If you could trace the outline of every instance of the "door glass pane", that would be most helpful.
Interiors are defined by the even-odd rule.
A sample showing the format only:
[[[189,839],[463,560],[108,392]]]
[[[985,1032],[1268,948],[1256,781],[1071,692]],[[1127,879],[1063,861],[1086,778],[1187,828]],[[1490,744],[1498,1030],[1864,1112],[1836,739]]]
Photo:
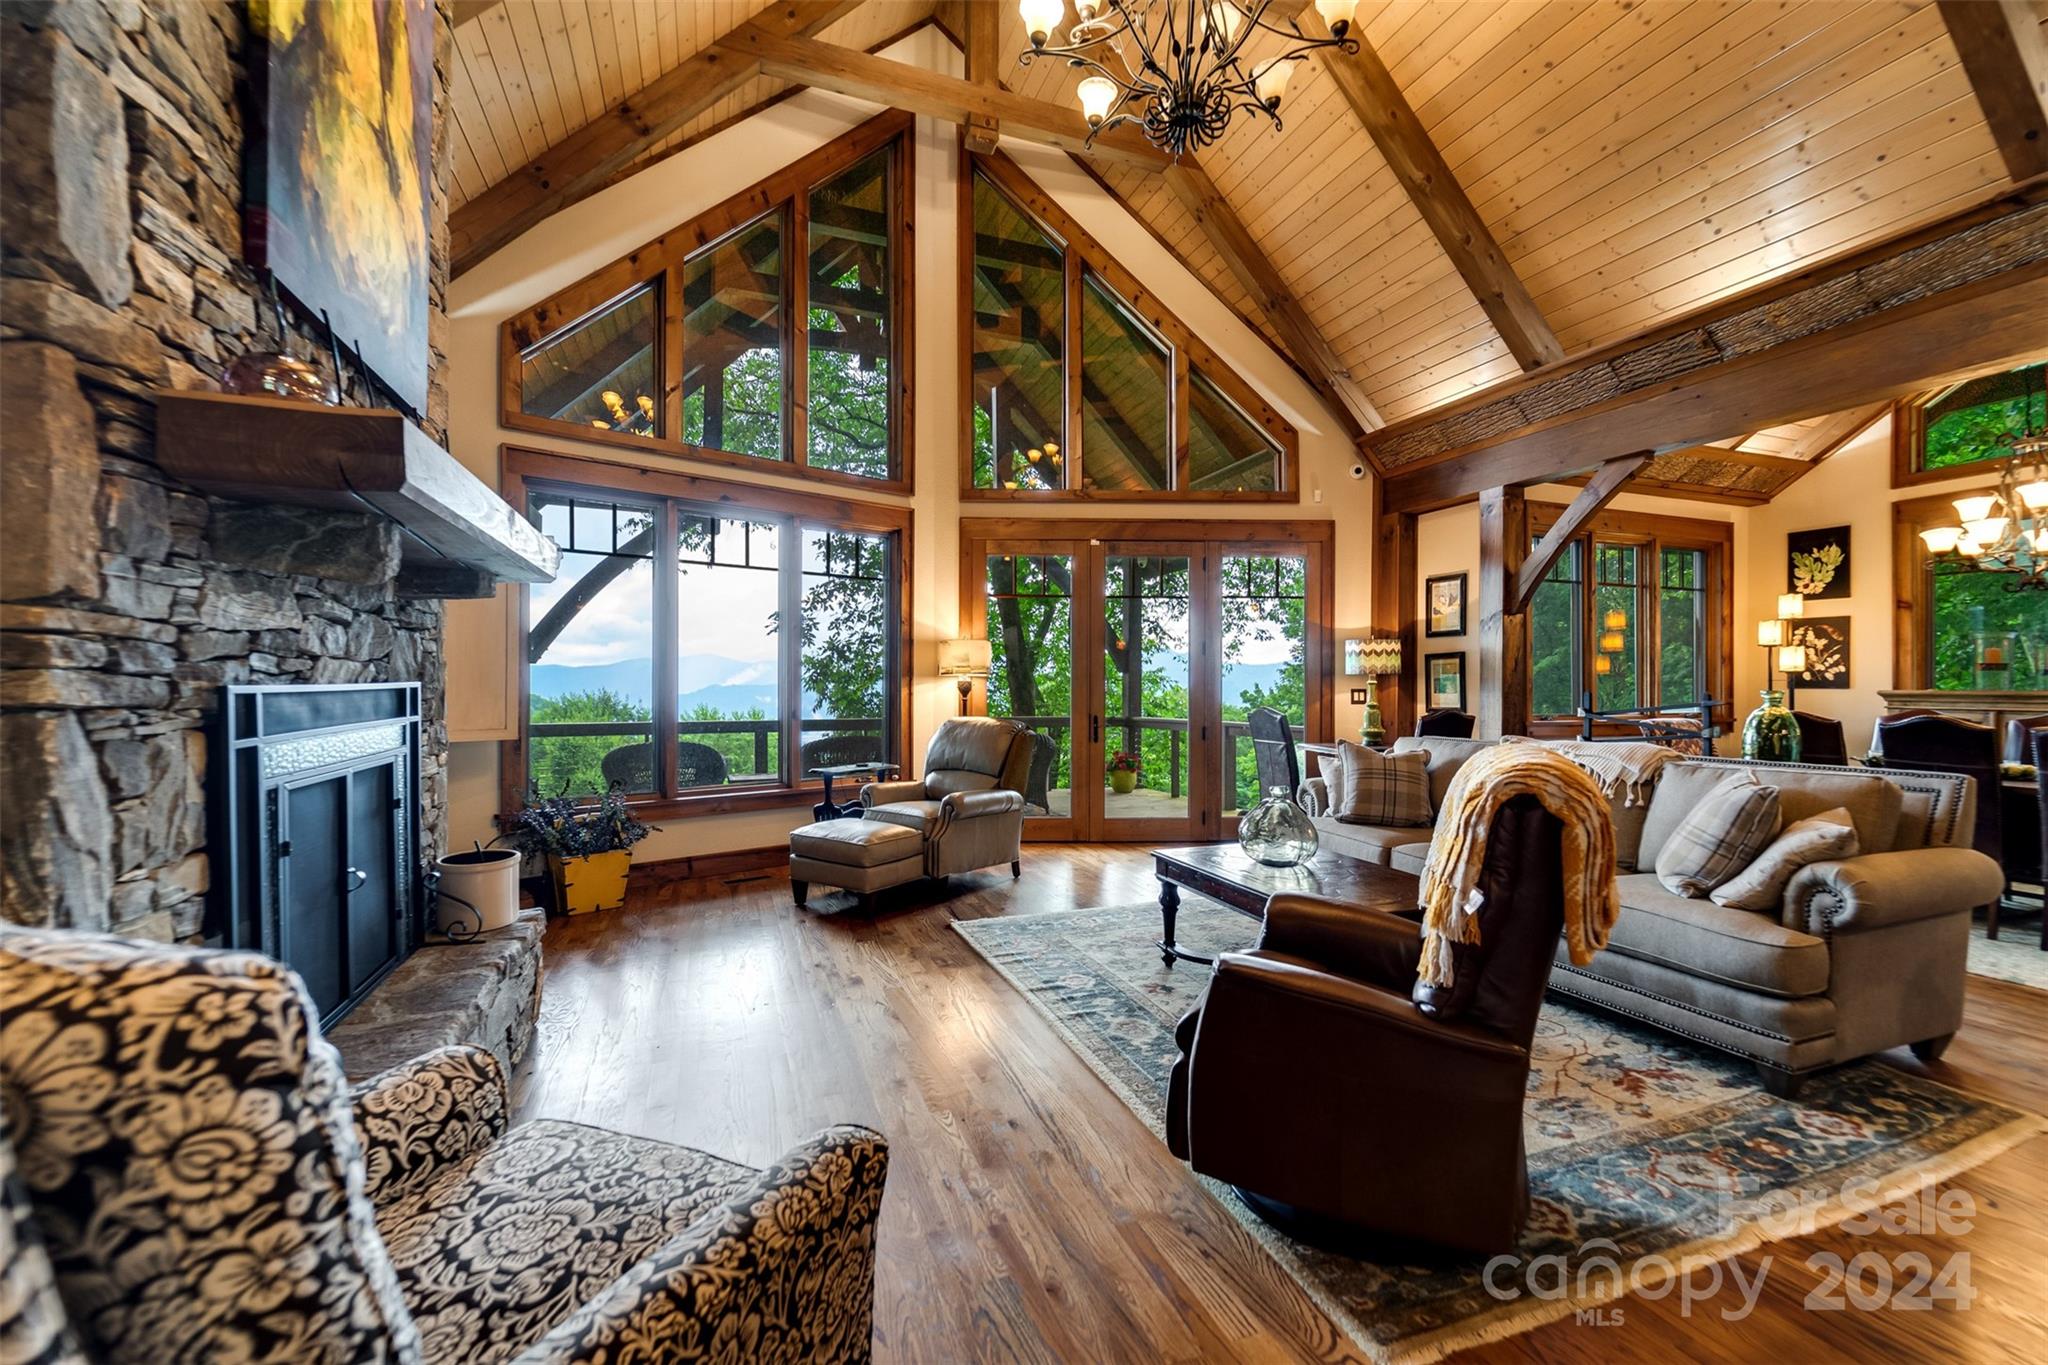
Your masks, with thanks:
[[[1223,557],[1221,592],[1223,639],[1221,680],[1223,801],[1226,816],[1250,807],[1263,797],[1245,719],[1253,708],[1270,706],[1286,716],[1298,743],[1306,727],[1305,650],[1306,559],[1298,556],[1244,556]]]
[[[887,479],[891,472],[890,406],[890,238],[888,212],[891,151],[883,148],[809,193],[809,292],[808,461],[813,467]]]
[[[888,751],[886,729],[889,662],[888,544],[887,536],[807,528],[803,531],[801,673],[803,696],[800,761],[793,776],[801,779],[814,767],[881,760]]]
[[[1104,812],[1107,819],[1184,818],[1189,814],[1188,768],[1190,563],[1185,556],[1113,556],[1106,559],[1104,585]]]
[[[781,673],[779,640],[781,525],[686,511],[679,514],[678,673],[679,788],[685,790],[737,783],[771,782],[780,779]]]
[[[529,495],[529,517],[563,550],[558,577],[530,588],[527,642],[529,670],[528,782],[546,796],[599,794],[615,783],[631,794],[656,791],[653,714],[654,623],[652,605],[655,518],[650,508],[535,491]]]
[[[1195,491],[1274,491],[1280,487],[1280,451],[1262,430],[1199,371],[1190,371],[1190,482]]]
[[[658,381],[655,371],[658,289],[648,284],[542,340],[521,356],[520,410],[528,415],[643,436],[655,436],[658,426]]]
[[[1659,699],[1663,705],[1674,706],[1708,699],[1705,680],[1706,634],[1705,613],[1706,591],[1705,554],[1700,550],[1670,549],[1662,550],[1659,586]]]
[[[1632,709],[1641,705],[1638,662],[1638,548],[1630,545],[1595,544],[1596,710],[1606,711]]]
[[[1554,717],[1574,714],[1583,690],[1581,679],[1582,639],[1580,627],[1581,603],[1581,543],[1574,542],[1560,556],[1533,595],[1530,608],[1532,713],[1538,716]]]
[[[1072,814],[1071,767],[1072,591],[1072,559],[1066,556],[996,556],[986,559],[987,629],[992,659],[987,689],[987,714],[1020,720],[1034,730],[1036,747],[1025,794],[1027,816],[1066,818]]]
[[[684,342],[684,440],[693,445],[776,460],[783,459],[783,221],[779,211],[755,222],[686,260],[683,272]]]
[[[1081,308],[1082,449],[1085,487],[1108,491],[1166,490],[1172,487],[1171,392],[1171,351],[1103,281],[1091,274],[1083,278]]]
[[[970,286],[973,336],[973,486],[980,488],[1053,488],[1065,486],[1063,354],[1066,315],[1063,247],[978,171],[973,182],[975,252]]]

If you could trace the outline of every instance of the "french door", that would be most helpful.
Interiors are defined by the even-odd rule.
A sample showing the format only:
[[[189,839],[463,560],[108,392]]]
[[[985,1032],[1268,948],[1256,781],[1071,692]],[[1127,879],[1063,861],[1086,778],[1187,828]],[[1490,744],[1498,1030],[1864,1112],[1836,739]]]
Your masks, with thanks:
[[[990,640],[992,663],[983,704],[986,714],[1018,718],[1034,731],[1035,754],[1026,785],[1026,838],[1167,843],[1232,838],[1239,808],[1257,797],[1244,716],[1255,705],[1274,705],[1287,714],[1299,738],[1326,738],[1329,727],[1328,542],[1319,538],[1249,540],[1231,523],[1170,524],[1215,533],[1182,539],[976,533],[982,524],[1008,533],[1034,527],[994,520],[963,525],[962,628]],[[1042,523],[1049,529],[1092,529],[1094,523]],[[1129,530],[1129,522],[1102,525],[1103,530]]]

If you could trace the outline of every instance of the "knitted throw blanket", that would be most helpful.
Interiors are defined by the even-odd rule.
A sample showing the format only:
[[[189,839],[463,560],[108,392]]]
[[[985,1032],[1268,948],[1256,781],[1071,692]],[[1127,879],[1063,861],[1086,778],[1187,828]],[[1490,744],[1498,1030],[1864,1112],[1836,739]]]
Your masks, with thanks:
[[[1622,795],[1626,806],[1646,805],[1663,766],[1682,757],[1676,750],[1663,744],[1644,742],[1616,742],[1596,743],[1577,740],[1538,740],[1513,735],[1502,742],[1538,746],[1564,755],[1593,776],[1608,796]]]
[[[1532,796],[1563,824],[1564,931],[1573,963],[1583,966],[1606,943],[1619,912],[1615,842],[1609,804],[1599,782],[1568,758],[1544,745],[1505,744],[1485,749],[1465,763],[1452,781],[1438,816],[1421,885],[1420,907],[1425,911],[1420,979],[1433,986],[1448,987],[1453,983],[1452,944],[1481,942],[1477,915],[1484,898],[1477,888],[1495,815],[1502,805],[1517,796]]]

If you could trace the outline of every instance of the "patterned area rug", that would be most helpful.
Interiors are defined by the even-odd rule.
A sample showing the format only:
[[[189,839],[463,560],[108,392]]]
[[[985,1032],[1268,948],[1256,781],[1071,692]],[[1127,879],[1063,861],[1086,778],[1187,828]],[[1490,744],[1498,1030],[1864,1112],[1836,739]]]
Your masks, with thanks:
[[[1999,940],[1987,940],[1982,922],[1973,923],[1968,953],[1968,969],[1972,974],[2048,991],[2048,953],[2040,949],[2040,924],[2036,917],[2014,917],[2002,925]]]
[[[1559,1257],[1571,1293],[1506,1298],[1488,1289],[1485,1261],[1429,1268],[1375,1265],[1314,1250],[1279,1236],[1215,1181],[1203,1183],[1374,1360],[1416,1363],[1523,1331],[1757,1245],[1840,1220],[1873,1202],[1884,1203],[1976,1164],[2048,1127],[2048,1121],[1868,1062],[1811,1081],[1796,1104],[1775,1100],[1758,1087],[1748,1066],[1635,1026],[1551,1003],[1539,1021],[1526,1117],[1534,1206],[1517,1267],[1496,1270],[1495,1282],[1514,1294],[1535,1257]],[[1058,1028],[1081,1056],[1158,1136],[1173,1049],[1171,1029],[1206,984],[1207,969],[1189,963],[1165,970],[1155,947],[1158,907],[1149,903],[957,922],[954,927]],[[1249,945],[1254,922],[1202,897],[1187,895],[1178,918],[1178,942],[1204,956]]]

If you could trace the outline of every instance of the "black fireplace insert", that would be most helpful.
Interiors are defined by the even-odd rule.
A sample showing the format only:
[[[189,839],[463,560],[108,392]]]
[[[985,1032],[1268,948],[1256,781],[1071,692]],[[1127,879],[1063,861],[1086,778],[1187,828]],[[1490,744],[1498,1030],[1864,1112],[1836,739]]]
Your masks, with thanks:
[[[231,947],[258,950],[289,965],[304,979],[325,1027],[339,1020],[418,946],[422,929],[419,878],[420,687],[417,683],[226,687],[223,696],[210,801],[215,875],[210,935]]]

